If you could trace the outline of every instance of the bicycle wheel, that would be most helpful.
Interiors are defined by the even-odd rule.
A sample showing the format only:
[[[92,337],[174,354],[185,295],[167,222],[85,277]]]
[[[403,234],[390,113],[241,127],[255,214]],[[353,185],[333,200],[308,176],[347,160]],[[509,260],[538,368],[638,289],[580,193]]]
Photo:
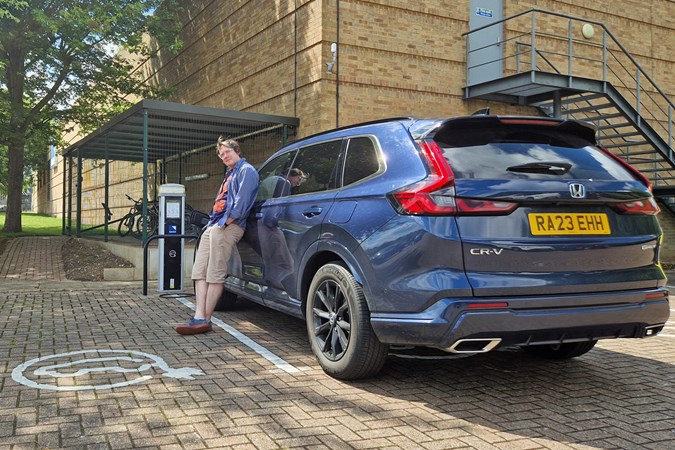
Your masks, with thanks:
[[[142,235],[144,227],[145,228],[148,236],[151,236],[157,233],[158,223],[158,216],[150,212],[145,218],[141,215],[137,215],[135,230],[138,235]]]
[[[134,215],[128,214],[122,218],[119,223],[118,228],[118,234],[122,237],[127,236],[132,230],[134,223]]]

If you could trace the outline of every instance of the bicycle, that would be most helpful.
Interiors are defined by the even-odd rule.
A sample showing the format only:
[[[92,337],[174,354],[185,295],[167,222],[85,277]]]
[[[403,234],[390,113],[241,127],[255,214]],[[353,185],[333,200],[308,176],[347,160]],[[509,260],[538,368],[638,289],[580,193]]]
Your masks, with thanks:
[[[145,226],[148,237],[158,233],[159,220],[159,209],[156,201],[149,201],[148,204],[148,210],[146,218],[144,218],[141,211],[136,219],[135,230],[137,238],[138,237],[142,236],[143,230]]]
[[[133,232],[137,236],[142,235],[144,226],[148,235],[156,234],[159,220],[159,214],[156,200],[148,202],[148,208],[147,217],[143,219],[143,204],[142,199],[135,200],[127,194],[125,194],[128,199],[134,202],[129,211],[120,221],[118,227],[118,233],[122,238]]]

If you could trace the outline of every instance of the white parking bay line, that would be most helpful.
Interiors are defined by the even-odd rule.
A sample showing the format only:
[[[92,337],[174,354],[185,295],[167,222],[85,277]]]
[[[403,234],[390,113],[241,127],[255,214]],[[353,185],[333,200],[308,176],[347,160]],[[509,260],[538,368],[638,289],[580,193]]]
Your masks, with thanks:
[[[231,326],[221,320],[216,318],[212,318],[212,323],[218,326],[238,340],[242,343],[247,346],[280,369],[288,373],[295,373],[300,372],[302,370],[292,365],[257,343]],[[172,297],[175,298],[183,304],[194,311],[196,308],[193,303],[182,297]]]

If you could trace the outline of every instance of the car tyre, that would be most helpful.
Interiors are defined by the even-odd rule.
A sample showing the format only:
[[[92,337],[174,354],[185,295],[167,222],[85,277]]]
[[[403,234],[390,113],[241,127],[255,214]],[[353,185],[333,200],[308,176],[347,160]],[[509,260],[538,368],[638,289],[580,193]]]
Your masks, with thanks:
[[[216,311],[228,311],[233,309],[236,303],[238,296],[234,293],[225,289],[224,289],[219,300],[218,301],[215,308]]]
[[[525,352],[536,356],[544,358],[561,360],[568,359],[580,356],[590,351],[594,347],[597,342],[595,339],[591,341],[546,345],[535,345],[522,347]]]
[[[387,356],[388,346],[379,342],[370,323],[370,313],[361,287],[347,268],[337,263],[330,263],[321,267],[316,273],[310,285],[306,307],[306,323],[312,350],[321,366],[326,373],[338,379],[352,380],[370,377],[378,373],[383,366]]]

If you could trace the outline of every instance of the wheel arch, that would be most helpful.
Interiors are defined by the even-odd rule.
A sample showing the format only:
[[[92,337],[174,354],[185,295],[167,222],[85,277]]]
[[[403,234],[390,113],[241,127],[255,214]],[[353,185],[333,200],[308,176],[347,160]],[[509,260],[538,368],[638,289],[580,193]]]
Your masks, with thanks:
[[[298,281],[300,298],[302,305],[303,315],[310,285],[315,275],[319,268],[328,263],[341,263],[349,270],[356,281],[362,287],[368,304],[369,293],[367,287],[363,282],[363,274],[360,267],[349,251],[344,247],[336,243],[321,242],[311,246],[306,253],[301,266],[302,267],[301,274]]]

